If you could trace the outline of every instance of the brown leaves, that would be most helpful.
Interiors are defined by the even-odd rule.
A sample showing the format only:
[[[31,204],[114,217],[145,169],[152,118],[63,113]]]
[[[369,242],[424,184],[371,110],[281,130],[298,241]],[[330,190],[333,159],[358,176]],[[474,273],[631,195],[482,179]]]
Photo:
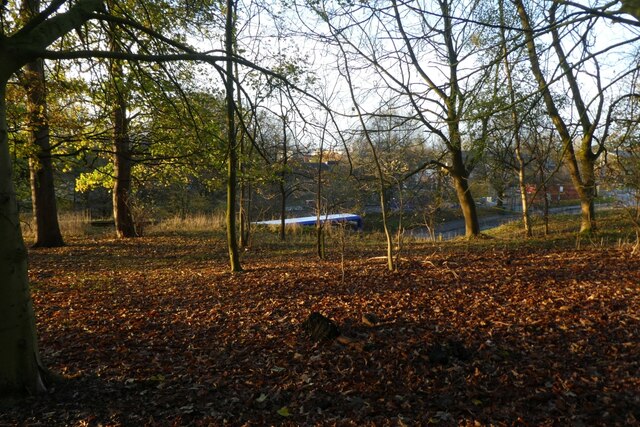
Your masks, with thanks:
[[[640,262],[614,250],[515,252],[502,251],[416,252],[400,273],[388,273],[382,264],[368,260],[372,254],[350,253],[345,284],[341,283],[339,262],[316,261],[306,253],[281,255],[258,251],[246,253],[249,271],[236,275],[227,274],[223,246],[212,256],[210,242],[199,238],[159,237],[125,241],[78,241],[63,249],[32,251],[30,269],[44,364],[71,379],[54,386],[53,392],[0,415],[0,423],[87,424],[299,425],[320,424],[360,425],[491,424],[628,425],[640,419],[638,355],[640,351]],[[315,343],[303,337],[301,324],[313,310],[334,318],[344,335],[364,345],[359,348],[332,342]]]

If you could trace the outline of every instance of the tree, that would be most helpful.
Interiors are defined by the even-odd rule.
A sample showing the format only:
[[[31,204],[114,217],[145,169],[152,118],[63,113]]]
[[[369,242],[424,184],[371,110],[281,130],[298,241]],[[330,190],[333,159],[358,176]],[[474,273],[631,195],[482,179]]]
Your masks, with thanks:
[[[0,287],[0,322],[3,326],[0,330],[0,396],[11,396],[42,391],[46,386],[45,371],[40,361],[37,344],[33,308],[29,291],[27,271],[27,253],[21,233],[17,206],[16,193],[13,185],[11,159],[8,143],[8,136],[6,96],[7,84],[14,74],[28,63],[43,57],[87,58],[93,56],[152,61],[165,61],[185,59],[207,61],[214,65],[225,57],[213,58],[207,55],[199,55],[191,49],[145,28],[158,42],[172,47],[174,51],[163,55],[105,52],[98,50],[66,52],[53,52],[46,49],[57,40],[81,27],[92,18],[123,22],[106,14],[101,0],[80,0],[63,9],[64,1],[55,1],[39,14],[21,26],[10,20],[2,20],[2,36],[0,40],[0,237],[0,276],[2,280]],[[141,25],[125,20],[127,24],[139,29]]]
[[[457,44],[452,17],[452,3],[447,0],[438,0],[442,21],[441,35],[446,54],[446,60],[449,70],[447,85],[449,92],[443,87],[438,87],[434,80],[421,65],[416,55],[410,39],[404,27],[398,3],[393,0],[394,14],[398,27],[408,51],[411,62],[431,90],[433,90],[441,101],[441,105],[446,121],[447,134],[432,126],[421,111],[420,116],[423,122],[430,130],[438,135],[444,143],[450,156],[450,164],[440,164],[452,177],[465,222],[465,236],[470,237],[477,236],[480,232],[475,202],[472,196],[468,183],[470,172],[463,156],[463,151],[460,121],[463,115],[466,95],[461,85],[458,71],[460,63],[461,44]],[[458,30],[463,34],[467,31],[463,28]],[[411,102],[415,104],[415,98]]]
[[[486,71],[463,67],[467,62],[471,64],[474,60],[475,48],[472,39],[479,30],[465,17],[474,12],[474,3],[440,0],[433,3],[434,8],[422,3],[415,4],[393,1],[389,4],[370,3],[332,9],[327,2],[313,3],[313,10],[326,25],[335,40],[353,59],[351,63],[354,70],[363,71],[367,65],[376,72],[362,78],[376,82],[375,86],[367,89],[383,102],[391,102],[411,109],[410,119],[417,121],[444,146],[444,155],[426,160],[422,166],[446,170],[453,182],[465,222],[466,234],[469,238],[480,233],[475,202],[469,186],[469,177],[477,158],[468,154],[473,141],[466,140],[464,120],[470,99],[486,77]],[[444,72],[435,64],[443,64]]]
[[[562,73],[561,77],[568,85],[574,110],[579,121],[573,130],[571,120],[563,117],[561,110],[551,91],[551,83],[556,77],[546,75],[541,65],[539,48],[536,44],[536,36],[541,31],[533,26],[531,15],[522,0],[514,0],[522,27],[532,73],[537,83],[548,113],[562,141],[567,166],[580,199],[581,209],[581,218],[580,231],[590,233],[596,228],[594,201],[596,194],[596,176],[595,169],[597,160],[605,150],[604,140],[597,136],[603,114],[605,98],[605,89],[612,84],[604,86],[597,53],[591,51],[590,45],[598,15],[587,14],[581,19],[575,20],[569,15],[566,21],[558,18],[558,13],[562,11],[560,3],[551,2],[548,11],[548,21],[542,23],[544,28],[550,28],[551,44],[555,59]],[[590,76],[590,83],[598,89],[590,100],[586,99],[587,94],[579,77]],[[567,51],[577,56],[573,65]],[[573,37],[577,40],[567,49],[566,45]],[[586,64],[590,64],[592,69],[586,69]],[[575,139],[579,139],[579,144],[575,144]],[[608,46],[604,53],[612,48]]]
[[[636,243],[633,250],[633,254],[640,249],[640,128],[640,94],[634,92],[638,86],[638,74],[634,73],[633,77],[630,81],[630,93],[621,96],[613,102],[607,118],[605,138],[611,140],[611,148],[606,159],[610,177],[611,193],[616,200],[616,204],[622,207],[627,214],[628,218],[635,228],[636,236]]]
[[[507,87],[511,109],[511,116],[514,129],[513,132],[515,143],[514,151],[517,162],[517,173],[521,199],[522,211],[522,219],[526,237],[532,237],[532,229],[529,212],[529,202],[527,197],[526,184],[526,175],[525,173],[527,164],[525,161],[523,153],[523,143],[521,139],[521,125],[520,116],[516,102],[516,96],[512,74],[512,65],[509,58],[509,49],[505,32],[506,20],[505,21],[504,1],[500,0],[499,5],[500,27],[500,35],[505,75],[507,80]]]
[[[636,0],[621,0],[622,5],[621,10],[623,12],[628,13],[632,15],[639,21],[640,21],[640,1]]]
[[[0,237],[0,275],[3,279],[0,288],[0,324],[5,325],[0,331],[0,395],[14,395],[26,392],[35,393],[45,389],[44,369],[41,365],[37,344],[33,308],[29,291],[27,271],[27,252],[21,235],[16,196],[13,183],[11,161],[8,143],[8,130],[6,112],[6,89],[9,79],[22,67],[38,58],[36,52],[42,52],[57,39],[81,25],[95,12],[101,9],[101,2],[94,0],[80,0],[64,12],[51,16],[56,11],[52,5],[8,36],[6,34],[9,28],[3,28],[4,35],[0,40]],[[53,5],[60,7],[59,3]]]
[[[44,59],[38,58],[26,65],[21,76],[21,82],[27,93],[27,104],[30,140],[35,152],[30,156],[29,161],[33,216],[35,220],[36,239],[33,245],[35,247],[55,247],[64,245],[58,221],[56,197],[54,183],[52,160],[52,151],[50,139],[49,115],[47,104],[47,92]],[[31,19],[38,14],[40,7],[40,0],[24,0],[21,10],[25,20]]]
[[[226,0],[225,9],[225,51],[227,55],[225,74],[227,134],[227,194],[226,219],[227,241],[231,272],[237,272],[242,271],[239,256],[239,250],[236,226],[236,219],[238,155],[239,148],[236,131],[236,114],[234,94],[234,64],[233,59],[235,52],[235,32],[236,0]]]
[[[132,213],[132,200],[131,196],[132,176],[132,156],[129,131],[129,120],[127,116],[127,109],[128,103],[126,94],[125,73],[121,59],[111,59],[109,66],[109,92],[112,108],[111,113],[113,129],[113,166],[114,182],[112,191],[113,205],[113,215],[117,238],[124,238],[137,237],[140,233],[136,229]],[[115,53],[122,52],[119,34],[116,25],[110,25],[109,38],[110,50]]]

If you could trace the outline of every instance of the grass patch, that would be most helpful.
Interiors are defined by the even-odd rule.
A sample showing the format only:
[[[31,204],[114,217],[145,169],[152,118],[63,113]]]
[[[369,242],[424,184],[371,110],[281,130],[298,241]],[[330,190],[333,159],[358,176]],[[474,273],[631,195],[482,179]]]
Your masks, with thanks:
[[[597,212],[597,231],[589,235],[579,235],[580,214],[552,214],[549,219],[549,234],[545,235],[543,219],[539,216],[532,216],[534,238],[525,239],[522,221],[518,219],[482,232],[489,239],[476,239],[469,241],[462,237],[442,242],[427,241],[421,236],[413,236],[406,232],[402,239],[402,255],[423,248],[432,248],[439,251],[446,251],[448,247],[455,248],[463,246],[469,250],[485,250],[492,247],[505,247],[578,248],[587,246],[632,247],[636,242],[636,234],[627,212],[622,209],[605,209]],[[166,236],[181,236],[189,238],[204,238],[226,251],[225,221],[222,213],[191,215],[186,217],[174,216],[148,226],[144,233],[151,238]],[[270,251],[286,255],[300,252],[316,255],[316,228],[296,225],[286,227],[286,241],[280,241],[278,226],[264,227],[252,226],[249,251]],[[364,220],[365,232],[359,232],[333,225],[325,227],[325,243],[330,255],[341,252],[341,234],[345,233],[345,252],[362,251],[384,254],[386,244],[382,228],[380,214],[367,214]],[[92,218],[85,212],[72,212],[59,215],[60,227],[66,242],[71,243],[83,237],[109,236],[113,228],[92,226]],[[35,240],[35,228],[29,216],[22,219],[23,236],[27,242]],[[417,215],[402,218],[406,230],[423,226]],[[396,245],[398,216],[391,215],[390,228]]]
[[[537,216],[533,216],[533,238],[525,239],[523,223],[520,219],[506,223],[490,230],[486,230],[485,234],[500,242],[518,245],[529,245],[547,247],[578,247],[582,245],[613,246],[625,246],[635,242],[635,233],[632,225],[625,212],[618,209],[609,209],[596,212],[597,231],[587,235],[579,233],[580,221],[580,214],[558,214],[549,216],[549,233],[545,235],[543,218]]]
[[[80,237],[92,234],[91,219],[89,212],[84,211],[82,212],[66,212],[59,215],[58,220],[62,236]],[[34,241],[36,237],[36,230],[35,219],[30,215],[24,215],[21,219],[21,226],[23,237],[27,242]]]
[[[186,232],[193,233],[219,231],[225,229],[225,215],[222,213],[202,213],[185,216],[176,215],[159,221],[155,224],[149,226],[147,230],[149,234]]]

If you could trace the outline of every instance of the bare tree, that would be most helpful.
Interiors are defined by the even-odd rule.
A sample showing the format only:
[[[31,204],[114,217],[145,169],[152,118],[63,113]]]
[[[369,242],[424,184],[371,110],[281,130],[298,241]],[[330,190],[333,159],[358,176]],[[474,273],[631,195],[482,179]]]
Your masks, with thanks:
[[[541,53],[536,43],[537,37],[545,32],[534,26],[530,13],[522,0],[514,0],[522,27],[532,72],[544,101],[548,113],[562,141],[566,164],[580,199],[581,209],[580,232],[591,232],[596,228],[594,202],[596,195],[596,177],[595,168],[597,160],[605,150],[604,139],[598,138],[597,133],[602,123],[606,87],[603,83],[597,52],[592,52],[591,45],[598,15],[585,14],[581,19],[573,19],[569,16],[565,20],[557,15],[564,10],[558,2],[549,2],[548,17],[539,25],[544,29],[549,28],[552,49],[561,73],[560,77],[549,76],[542,67],[540,59]],[[574,110],[579,122],[574,126],[570,120],[564,117],[558,104],[551,91],[551,83],[560,78],[568,85]],[[581,84],[580,77],[590,79],[590,84],[597,89],[591,100],[586,100],[588,93]],[[567,51],[577,57],[573,64]],[[573,44],[566,47],[570,40],[574,40]],[[587,63],[591,68],[587,70]]]
[[[511,114],[514,128],[513,133],[515,141],[515,146],[514,150],[517,161],[517,168],[518,180],[521,198],[522,210],[522,219],[526,237],[532,237],[532,230],[529,212],[529,205],[527,197],[525,172],[526,164],[523,153],[523,147],[520,130],[521,126],[519,114],[516,102],[516,98],[512,75],[512,66],[509,59],[509,50],[505,33],[504,1],[500,0],[499,5],[499,10],[501,30],[500,33],[505,74],[507,79],[507,86],[510,99],[511,109]]]
[[[332,9],[328,3],[314,3],[313,10],[325,24],[335,43],[352,57],[351,67],[359,70],[367,66],[376,72],[370,77],[377,84],[369,88],[360,82],[361,91],[377,92],[376,96],[382,100],[396,102],[412,112],[409,118],[418,122],[439,141],[445,150],[443,156],[425,159],[421,167],[433,167],[447,171],[452,180],[465,222],[466,234],[469,238],[480,233],[475,202],[469,186],[470,173],[478,159],[477,155],[470,155],[473,141],[467,138],[465,119],[469,103],[487,76],[486,71],[462,67],[466,63],[471,64],[476,53],[472,39],[476,31],[483,31],[464,16],[474,13],[475,2],[440,0],[432,3],[393,1],[389,3],[370,3]]]

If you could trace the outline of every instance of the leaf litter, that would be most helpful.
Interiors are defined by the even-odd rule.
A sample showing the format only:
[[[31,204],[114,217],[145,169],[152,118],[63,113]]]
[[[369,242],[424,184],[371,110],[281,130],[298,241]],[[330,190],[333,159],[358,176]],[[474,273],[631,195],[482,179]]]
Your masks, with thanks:
[[[414,251],[399,272],[389,273],[373,253],[362,250],[349,252],[344,283],[339,260],[317,261],[307,253],[247,252],[244,261],[246,273],[228,274],[223,250],[212,250],[212,241],[197,237],[162,236],[124,241],[78,240],[63,248],[31,251],[30,272],[42,358],[48,368],[64,377],[43,396],[32,397],[0,414],[0,424],[53,425],[455,425],[638,425],[640,417],[640,260],[612,248],[489,250],[456,249],[434,252],[432,247]],[[344,346],[337,341],[316,342],[305,335],[302,325],[311,312],[322,313],[336,322],[343,334],[365,346]]]

